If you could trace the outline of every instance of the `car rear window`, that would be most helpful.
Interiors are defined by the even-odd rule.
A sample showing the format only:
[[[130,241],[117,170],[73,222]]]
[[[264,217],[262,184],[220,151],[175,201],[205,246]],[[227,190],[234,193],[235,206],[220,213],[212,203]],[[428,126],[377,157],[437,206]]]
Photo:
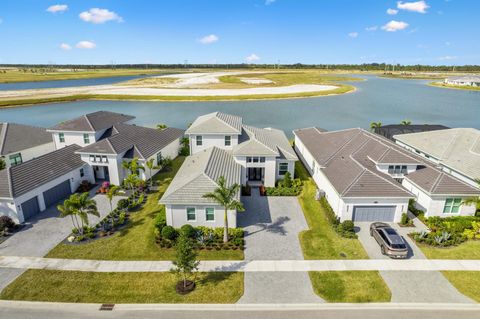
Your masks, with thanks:
[[[395,249],[405,249],[406,247],[406,245],[404,244],[392,244],[391,247]]]
[[[394,229],[390,228],[385,228],[385,232],[389,235],[396,235],[397,233]]]

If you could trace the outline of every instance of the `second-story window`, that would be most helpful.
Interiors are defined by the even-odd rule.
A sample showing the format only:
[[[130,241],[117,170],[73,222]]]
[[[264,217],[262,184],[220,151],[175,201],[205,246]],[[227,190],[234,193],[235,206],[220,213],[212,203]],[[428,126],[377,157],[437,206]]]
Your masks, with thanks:
[[[83,134],[83,136],[84,144],[88,144],[90,143],[89,134]]]
[[[65,140],[64,133],[59,133],[59,142],[61,143],[65,143]]]
[[[231,146],[231,136],[225,136],[225,146]]]
[[[21,153],[17,153],[9,156],[10,164],[12,167],[18,165],[22,163],[22,158]]]
[[[89,158],[90,158],[90,162],[95,162],[96,160],[95,161],[95,156],[94,155],[90,155]]]
[[[203,139],[201,135],[197,136],[196,137],[196,145],[198,146],[202,146],[203,144]]]

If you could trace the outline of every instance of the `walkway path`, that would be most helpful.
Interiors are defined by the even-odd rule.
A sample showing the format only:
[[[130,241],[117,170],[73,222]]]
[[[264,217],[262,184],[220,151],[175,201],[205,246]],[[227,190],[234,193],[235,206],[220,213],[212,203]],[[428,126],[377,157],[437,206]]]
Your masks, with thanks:
[[[311,271],[365,271],[369,270],[388,271],[422,272],[437,271],[480,271],[480,260],[395,260],[373,259],[362,259],[358,260],[280,260],[226,261],[201,261],[198,271],[205,272],[234,272],[257,273],[276,273],[280,276],[285,276],[285,273],[299,273]],[[115,261],[47,258],[15,256],[0,256],[0,268],[29,269],[41,269],[98,272],[169,272],[173,264],[169,261]]]

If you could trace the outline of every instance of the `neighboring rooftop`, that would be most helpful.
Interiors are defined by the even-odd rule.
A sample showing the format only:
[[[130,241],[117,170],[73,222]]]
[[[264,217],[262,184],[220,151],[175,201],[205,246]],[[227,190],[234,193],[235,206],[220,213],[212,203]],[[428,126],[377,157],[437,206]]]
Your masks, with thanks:
[[[430,165],[420,157],[404,149],[387,139],[359,128],[330,132],[322,132],[316,128],[309,128],[293,131],[319,164],[322,170],[339,194],[344,197],[415,197],[390,175],[382,173],[376,169],[376,163],[395,164],[417,164],[420,168],[415,172],[404,176],[409,179],[427,192],[433,194],[479,194],[478,190],[463,182],[446,174]],[[428,183],[435,183],[434,188]]]
[[[411,134],[397,135],[393,137],[398,141],[411,147],[417,149],[439,161],[443,165],[473,179],[480,178],[480,131],[473,128],[454,128],[443,130]]]
[[[449,127],[443,125],[431,124],[412,124],[408,125],[396,124],[392,124],[390,125],[385,125],[375,129],[375,133],[376,133],[385,137],[393,140],[394,135],[414,133],[438,130],[449,129]]]
[[[184,130],[173,128],[167,128],[162,130],[120,123],[114,125],[106,131],[98,141],[81,149],[76,153],[101,154],[120,154],[125,153],[124,158],[131,158],[137,157],[141,159],[146,159],[158,152],[158,151],[184,135]]]
[[[3,156],[37,146],[49,143],[53,143],[52,135],[43,128],[20,124],[12,123],[0,123],[0,155]]]
[[[51,131],[67,131],[90,132],[95,132],[106,129],[110,128],[112,125],[129,121],[136,117],[128,115],[113,112],[105,111],[97,111],[99,112],[90,113],[58,124],[54,126],[49,129]]]
[[[17,197],[30,191],[44,184],[85,165],[85,163],[81,160],[80,156],[74,153],[82,147],[75,144],[63,148],[41,156],[15,166],[0,171],[0,197],[12,198]]]
[[[242,118],[238,116],[223,113],[219,112],[215,112],[204,115],[198,117],[191,125],[187,130],[185,134],[229,134],[240,135],[242,131]]]
[[[226,179],[228,186],[241,183],[241,165],[236,162],[233,157],[231,151],[224,150],[216,147],[212,147],[185,158],[184,162],[161,199],[160,202],[164,204],[210,204],[215,203],[210,199],[204,198],[203,195],[207,193],[212,192],[218,187],[217,181],[223,175]]]

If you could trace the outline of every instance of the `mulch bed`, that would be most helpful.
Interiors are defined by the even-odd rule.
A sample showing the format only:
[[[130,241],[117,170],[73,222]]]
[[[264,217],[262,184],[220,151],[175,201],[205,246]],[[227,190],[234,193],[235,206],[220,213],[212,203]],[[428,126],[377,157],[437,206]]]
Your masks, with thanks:
[[[186,285],[184,285],[183,279],[182,281],[177,282],[176,289],[176,291],[178,294],[185,295],[191,292],[195,289],[195,282],[188,280],[186,281]]]

